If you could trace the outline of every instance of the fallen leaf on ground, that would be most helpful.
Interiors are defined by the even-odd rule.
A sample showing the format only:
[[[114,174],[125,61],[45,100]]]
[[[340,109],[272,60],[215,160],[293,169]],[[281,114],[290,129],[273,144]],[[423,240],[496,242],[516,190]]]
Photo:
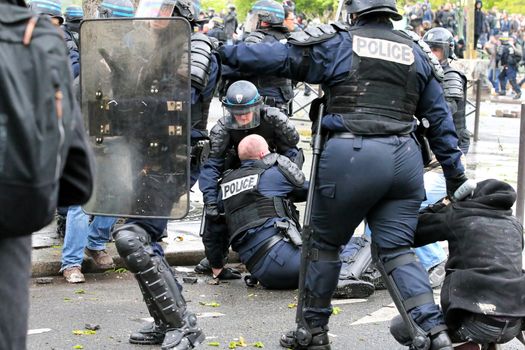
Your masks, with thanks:
[[[338,315],[341,311],[342,313],[342,309],[336,306],[337,307],[333,307],[333,308],[332,314],[334,315]]]
[[[75,335],[95,335],[96,333],[96,331],[92,330],[74,330],[71,332]]]
[[[220,305],[220,304],[214,301],[212,302],[201,302],[203,301],[199,302],[200,305],[214,307],[219,307]]]

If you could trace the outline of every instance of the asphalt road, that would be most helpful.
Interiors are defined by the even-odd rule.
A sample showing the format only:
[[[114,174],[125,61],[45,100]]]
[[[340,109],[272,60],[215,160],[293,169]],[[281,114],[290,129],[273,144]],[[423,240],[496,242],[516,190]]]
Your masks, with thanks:
[[[69,349],[81,348],[88,350],[157,349],[161,346],[148,346],[132,345],[128,343],[128,335],[140,326],[149,316],[136,282],[130,273],[86,274],[86,284],[69,285],[61,277],[54,277],[52,284],[38,284],[33,279],[31,287],[31,307],[28,342],[28,350]],[[219,285],[208,285],[206,277],[200,276],[197,284],[184,284],[184,293],[190,310],[199,314],[199,324],[204,330],[207,337],[200,349],[228,349],[231,341],[238,341],[242,336],[250,349],[255,342],[262,342],[264,349],[283,349],[278,346],[278,338],[282,332],[294,327],[295,307],[289,307],[295,300],[295,291],[271,291],[260,288],[247,288],[240,279]],[[388,328],[389,320],[397,314],[386,291],[378,291],[367,300],[363,299],[334,301],[341,312],[332,316],[330,326],[331,339],[335,350],[405,349],[390,336]],[[74,330],[84,330],[86,324],[95,324],[101,326],[94,335],[74,335]],[[521,345],[515,341],[503,346],[503,350],[522,349]],[[202,305],[208,303],[219,303],[216,307]],[[208,345],[218,341],[219,347]],[[182,273],[190,269],[183,266]]]

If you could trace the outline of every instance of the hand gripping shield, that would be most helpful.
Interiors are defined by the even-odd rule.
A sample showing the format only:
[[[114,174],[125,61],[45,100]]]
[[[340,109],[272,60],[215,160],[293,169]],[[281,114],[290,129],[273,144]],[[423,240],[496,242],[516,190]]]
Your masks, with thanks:
[[[83,40],[81,56],[82,63],[81,78],[82,112],[88,128],[90,139],[96,155],[97,171],[94,194],[83,210],[91,214],[118,216],[178,219],[186,215],[189,207],[190,121],[190,25],[184,18],[136,18],[132,19],[109,19],[84,21],[81,28]]]

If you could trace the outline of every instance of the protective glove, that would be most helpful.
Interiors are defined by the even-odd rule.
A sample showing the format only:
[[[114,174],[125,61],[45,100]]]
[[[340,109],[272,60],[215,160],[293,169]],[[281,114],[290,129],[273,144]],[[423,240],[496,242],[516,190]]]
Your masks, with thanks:
[[[205,212],[206,218],[210,220],[215,221],[218,219],[220,215],[218,207],[216,203],[205,204]]]
[[[454,194],[459,187],[465,182],[468,180],[464,173],[461,173],[454,176],[455,177],[446,178],[446,186],[447,194],[448,198],[452,200],[454,198]]]

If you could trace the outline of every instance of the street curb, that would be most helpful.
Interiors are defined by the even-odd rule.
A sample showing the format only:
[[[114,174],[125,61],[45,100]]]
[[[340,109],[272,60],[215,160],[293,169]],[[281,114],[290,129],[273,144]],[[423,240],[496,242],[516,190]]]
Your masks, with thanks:
[[[59,271],[61,266],[61,250],[56,248],[33,249],[32,273],[32,277],[48,277],[62,275]],[[198,264],[201,259],[205,257],[203,249],[196,249],[195,250],[173,251],[167,252],[165,256],[170,266],[192,266]],[[96,266],[91,258],[85,257],[81,268],[83,273],[102,273],[108,271],[100,269]],[[125,268],[122,258],[119,256],[113,243],[107,245],[107,251],[112,257],[115,263],[115,269]],[[229,263],[239,263],[238,254],[230,250],[229,259]]]

